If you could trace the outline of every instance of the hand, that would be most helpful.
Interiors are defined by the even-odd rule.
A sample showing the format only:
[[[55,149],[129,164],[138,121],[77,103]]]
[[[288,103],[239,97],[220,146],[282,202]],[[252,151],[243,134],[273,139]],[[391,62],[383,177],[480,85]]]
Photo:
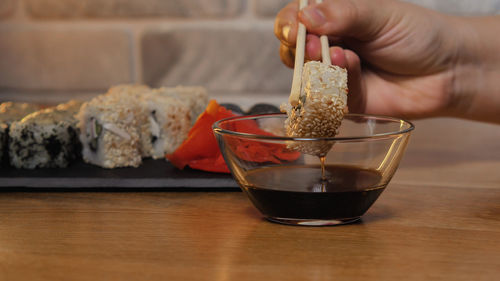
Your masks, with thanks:
[[[306,59],[317,60],[321,58],[319,35],[328,35],[332,45],[340,45],[330,48],[332,63],[347,68],[349,83],[348,107],[351,112],[387,115],[408,118],[419,118],[435,116],[460,116],[464,99],[462,92],[457,93],[457,65],[467,63],[463,58],[463,36],[457,26],[462,24],[457,18],[448,16],[407,3],[387,0],[326,0],[321,4],[311,4],[298,14],[298,2],[292,2],[278,13],[275,23],[275,34],[281,42],[280,52],[282,60],[286,65],[293,67],[293,53],[296,39],[298,20],[305,24],[308,34],[306,41]]]

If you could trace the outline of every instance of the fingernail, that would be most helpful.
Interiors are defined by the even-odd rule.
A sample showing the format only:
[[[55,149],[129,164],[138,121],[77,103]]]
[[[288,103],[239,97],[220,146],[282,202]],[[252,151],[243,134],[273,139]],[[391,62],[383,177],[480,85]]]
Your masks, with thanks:
[[[282,34],[283,38],[287,41],[289,40],[289,35],[291,27],[288,25],[286,25],[282,27]]]
[[[306,20],[310,23],[310,27],[317,27],[325,23],[325,18],[322,12],[316,8],[312,8],[306,7],[301,11]]]

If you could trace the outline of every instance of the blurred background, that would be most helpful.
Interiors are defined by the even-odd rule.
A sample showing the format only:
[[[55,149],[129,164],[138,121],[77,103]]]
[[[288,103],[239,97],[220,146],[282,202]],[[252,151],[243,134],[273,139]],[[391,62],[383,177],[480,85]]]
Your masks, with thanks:
[[[112,85],[123,83],[142,83],[151,86],[201,85],[207,88],[211,96],[223,102],[230,101],[242,104],[261,102],[279,103],[285,99],[291,84],[292,71],[280,63],[278,52],[278,42],[273,33],[274,15],[289,1],[279,0],[94,0],[0,0],[0,102],[8,100],[38,102],[47,104],[61,102],[72,98],[85,99],[104,92]],[[411,2],[447,13],[471,15],[500,13],[500,0],[412,0]]]

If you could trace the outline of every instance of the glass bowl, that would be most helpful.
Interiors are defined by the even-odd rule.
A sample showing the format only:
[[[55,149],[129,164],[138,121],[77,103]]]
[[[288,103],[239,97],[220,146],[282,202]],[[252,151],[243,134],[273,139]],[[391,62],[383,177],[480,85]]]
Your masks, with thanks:
[[[332,138],[297,138],[287,137],[284,130],[285,114],[266,114],[262,115],[241,116],[224,119],[214,123],[213,130],[224,158],[235,180],[257,209],[270,221],[287,224],[300,225],[334,225],[354,222],[360,218],[378,198],[393,176],[404,153],[411,132],[414,128],[413,124],[407,121],[390,117],[350,114],[345,116],[337,136]]]

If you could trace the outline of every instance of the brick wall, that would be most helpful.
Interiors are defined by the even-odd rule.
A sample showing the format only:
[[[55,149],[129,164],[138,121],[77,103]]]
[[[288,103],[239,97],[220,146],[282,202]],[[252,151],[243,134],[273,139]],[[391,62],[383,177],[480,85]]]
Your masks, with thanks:
[[[152,86],[171,85],[201,85],[207,87],[211,95],[223,101],[240,100],[252,102],[269,101],[276,103],[285,98],[290,86],[292,72],[280,63],[278,53],[278,43],[273,34],[273,23],[276,12],[289,1],[283,0],[70,0],[0,0],[0,100],[19,100],[52,103],[74,98],[88,98],[103,91],[112,85],[120,83],[145,83]],[[416,3],[446,12],[457,13],[498,13],[500,9],[500,0],[459,1],[447,0],[410,0]]]

